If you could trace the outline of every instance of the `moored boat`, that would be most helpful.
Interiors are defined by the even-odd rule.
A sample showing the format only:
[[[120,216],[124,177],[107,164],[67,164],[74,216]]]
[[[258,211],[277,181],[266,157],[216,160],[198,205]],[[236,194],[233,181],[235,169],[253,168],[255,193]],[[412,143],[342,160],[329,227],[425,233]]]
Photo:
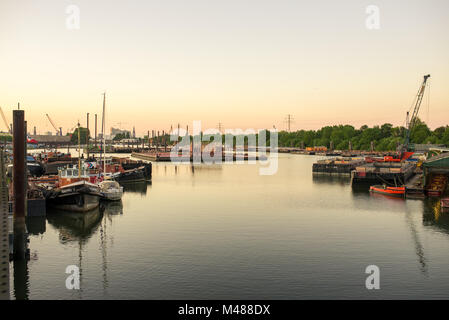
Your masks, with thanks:
[[[141,167],[133,169],[127,170],[125,170],[118,175],[113,179],[120,183],[125,182],[144,181],[146,180],[145,171],[145,167],[141,166]]]
[[[370,187],[370,192],[397,197],[404,197],[405,195],[405,186],[397,187],[392,187],[384,185],[374,185]]]
[[[102,199],[112,201],[117,201],[121,200],[123,193],[123,187],[119,185],[119,183],[115,181],[103,181],[99,183],[100,193],[102,197]]]
[[[28,174],[33,177],[39,177],[44,174],[45,170],[41,164],[36,161],[34,157],[27,155],[26,159]],[[13,164],[9,164],[7,167],[7,176],[12,177],[13,168]]]
[[[47,192],[46,196],[48,204],[52,207],[64,210],[76,212],[86,212],[98,207],[100,198],[101,196],[100,189],[97,185],[84,180],[80,180],[73,183],[67,184],[57,188],[55,188]]]

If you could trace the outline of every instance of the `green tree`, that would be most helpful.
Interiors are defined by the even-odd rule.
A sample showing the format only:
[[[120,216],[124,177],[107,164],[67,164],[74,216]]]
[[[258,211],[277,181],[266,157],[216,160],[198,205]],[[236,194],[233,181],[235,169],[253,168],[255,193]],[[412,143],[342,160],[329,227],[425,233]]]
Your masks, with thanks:
[[[80,127],[80,138],[81,144],[86,144],[87,142],[87,138],[89,134],[89,130],[86,128]],[[74,144],[78,144],[78,129],[77,127],[73,133],[72,132],[71,138],[71,142]]]

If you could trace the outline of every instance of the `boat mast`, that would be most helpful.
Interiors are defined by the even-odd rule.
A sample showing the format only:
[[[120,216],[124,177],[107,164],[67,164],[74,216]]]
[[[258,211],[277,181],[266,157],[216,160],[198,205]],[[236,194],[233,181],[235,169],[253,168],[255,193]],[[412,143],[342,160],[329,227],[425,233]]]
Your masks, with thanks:
[[[77,125],[78,127],[78,178],[82,177],[81,176],[81,164],[80,145],[81,147],[80,140],[80,125],[79,120]]]

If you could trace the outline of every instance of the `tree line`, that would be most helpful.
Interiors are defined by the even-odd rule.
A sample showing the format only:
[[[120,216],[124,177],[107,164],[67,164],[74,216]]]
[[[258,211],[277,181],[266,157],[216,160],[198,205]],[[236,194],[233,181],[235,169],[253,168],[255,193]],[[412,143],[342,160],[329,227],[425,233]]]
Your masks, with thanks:
[[[300,130],[293,132],[289,132],[283,131],[279,132],[279,146],[284,147],[306,147],[323,146],[330,148],[332,143],[334,149],[339,150],[348,150],[350,143],[353,150],[371,150],[371,142],[373,142],[375,151],[391,151],[396,150],[398,145],[403,143],[406,135],[406,128],[402,126],[394,126],[389,123],[382,124],[384,125],[369,127],[365,124],[358,129],[350,125],[343,125],[325,126],[318,130]],[[435,144],[441,144],[449,146],[449,126],[441,126],[432,131],[423,121],[417,119],[413,128],[410,134],[410,142],[414,144],[424,144],[428,143]]]

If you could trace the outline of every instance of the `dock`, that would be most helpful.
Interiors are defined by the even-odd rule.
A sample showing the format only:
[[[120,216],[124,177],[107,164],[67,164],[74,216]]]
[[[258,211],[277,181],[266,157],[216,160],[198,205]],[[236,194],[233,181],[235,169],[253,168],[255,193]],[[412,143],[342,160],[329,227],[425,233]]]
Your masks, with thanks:
[[[422,172],[418,172],[420,173],[417,173],[407,182],[406,187],[406,197],[408,198],[417,199],[421,199],[425,198],[424,180]]]
[[[160,162],[172,162],[171,153],[169,152],[158,152],[140,153],[132,152],[131,157],[138,159],[147,161]],[[265,156],[261,156],[257,155],[257,156],[250,155],[246,152],[241,154],[234,152],[232,154],[223,152],[221,161],[224,162],[228,161],[232,159],[232,161],[238,161],[242,160],[245,161],[265,160],[268,158]],[[194,158],[192,152],[190,155],[184,156],[180,154],[178,158],[173,162],[193,162]],[[200,161],[205,162],[205,160],[203,159]]]
[[[390,162],[380,163],[374,162],[372,163],[367,163],[361,166],[356,167],[356,169],[351,172],[351,182],[352,186],[361,185],[387,184],[396,185],[405,185],[414,174],[416,168],[416,164],[412,162],[404,162],[396,163]]]
[[[320,160],[313,164],[312,171],[314,175],[320,174],[337,175],[341,175],[350,176],[352,171],[358,166],[365,164],[365,160],[361,158],[336,158],[332,159]]]
[[[9,224],[8,195],[8,190],[6,180],[4,157],[3,149],[0,149],[0,300],[10,300],[9,277],[9,266],[10,256],[9,235],[10,231]]]

